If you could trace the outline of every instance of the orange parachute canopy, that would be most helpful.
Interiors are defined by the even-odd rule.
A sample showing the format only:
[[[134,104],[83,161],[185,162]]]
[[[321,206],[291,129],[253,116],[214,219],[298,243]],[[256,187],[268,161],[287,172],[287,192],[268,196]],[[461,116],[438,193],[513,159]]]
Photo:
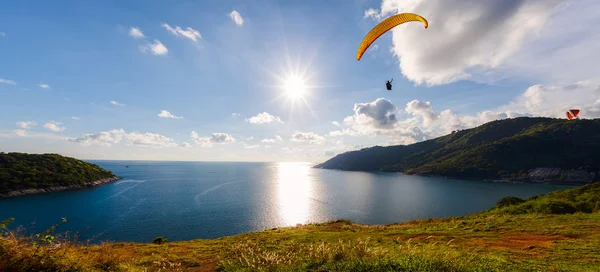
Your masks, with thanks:
[[[578,115],[580,112],[580,110],[578,109],[572,109],[566,112],[566,114],[568,119],[571,120],[578,117]]]
[[[419,15],[411,13],[401,13],[389,17],[382,21],[369,31],[362,41],[359,47],[356,55],[356,59],[360,60],[362,56],[372,43],[382,35],[394,27],[407,22],[415,21],[419,21],[423,23],[426,29],[428,26],[428,22],[426,19]]]

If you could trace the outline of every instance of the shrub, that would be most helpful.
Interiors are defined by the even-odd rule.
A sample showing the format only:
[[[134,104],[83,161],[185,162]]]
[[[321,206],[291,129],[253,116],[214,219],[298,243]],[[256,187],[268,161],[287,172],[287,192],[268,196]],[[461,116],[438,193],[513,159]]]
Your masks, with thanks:
[[[165,238],[161,236],[154,238],[152,242],[152,243],[157,244],[163,244],[169,241]]]
[[[509,196],[501,199],[496,203],[496,207],[500,208],[502,207],[516,205],[524,202],[526,201],[522,199],[517,197]]]
[[[537,209],[539,213],[554,214],[569,214],[574,213],[577,211],[573,204],[570,202],[562,200],[550,200],[546,201],[543,201],[539,203]]]

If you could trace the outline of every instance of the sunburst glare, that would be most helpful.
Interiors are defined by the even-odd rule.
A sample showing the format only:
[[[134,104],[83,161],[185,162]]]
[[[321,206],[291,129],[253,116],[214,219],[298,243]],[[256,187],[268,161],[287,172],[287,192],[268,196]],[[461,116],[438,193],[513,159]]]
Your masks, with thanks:
[[[294,99],[303,98],[304,95],[306,91],[306,87],[304,79],[296,75],[292,75],[288,78],[287,78],[284,86],[286,94],[289,98]]]

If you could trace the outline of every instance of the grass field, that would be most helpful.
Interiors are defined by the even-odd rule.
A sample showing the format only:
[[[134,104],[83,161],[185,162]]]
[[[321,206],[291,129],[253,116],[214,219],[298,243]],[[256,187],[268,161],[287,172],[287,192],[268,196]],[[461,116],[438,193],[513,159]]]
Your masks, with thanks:
[[[365,226],[342,220],[319,224],[308,224],[209,240],[197,240],[159,244],[127,243],[106,243],[99,245],[82,245],[58,236],[47,245],[39,246],[32,241],[40,238],[22,236],[16,231],[8,231],[0,241],[0,271],[600,271],[600,214],[595,205],[589,213],[579,212],[568,214],[548,214],[554,210],[540,209],[541,205],[557,197],[574,196],[574,193],[559,192],[548,196],[530,199],[469,216],[415,221],[385,226]],[[579,190],[577,196],[587,195],[586,200],[597,201],[600,194],[589,194],[600,189],[600,183],[571,190]],[[530,213],[523,213],[524,207],[533,207]],[[499,211],[517,211],[522,214],[503,213]],[[578,207],[582,205],[578,202],[573,205]]]

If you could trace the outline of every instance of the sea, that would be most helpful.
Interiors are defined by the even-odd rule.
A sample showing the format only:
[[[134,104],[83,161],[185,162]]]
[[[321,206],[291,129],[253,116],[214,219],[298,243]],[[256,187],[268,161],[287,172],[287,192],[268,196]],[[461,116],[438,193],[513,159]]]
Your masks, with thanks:
[[[491,208],[501,198],[506,196],[527,197],[570,187],[539,184],[523,184],[413,176],[394,173],[376,173],[313,169],[310,163],[192,162],[139,161],[88,161],[111,171],[124,179],[109,184],[92,188],[0,199],[0,221],[14,216],[13,228],[20,226],[29,233],[40,232],[55,224],[61,224],[55,232],[77,234],[79,240],[133,242],[148,242],[161,235],[170,241],[209,239],[280,227],[321,222],[343,218],[357,223],[375,225],[396,223],[412,220],[465,215]],[[61,218],[67,218],[67,223],[61,223]]]

